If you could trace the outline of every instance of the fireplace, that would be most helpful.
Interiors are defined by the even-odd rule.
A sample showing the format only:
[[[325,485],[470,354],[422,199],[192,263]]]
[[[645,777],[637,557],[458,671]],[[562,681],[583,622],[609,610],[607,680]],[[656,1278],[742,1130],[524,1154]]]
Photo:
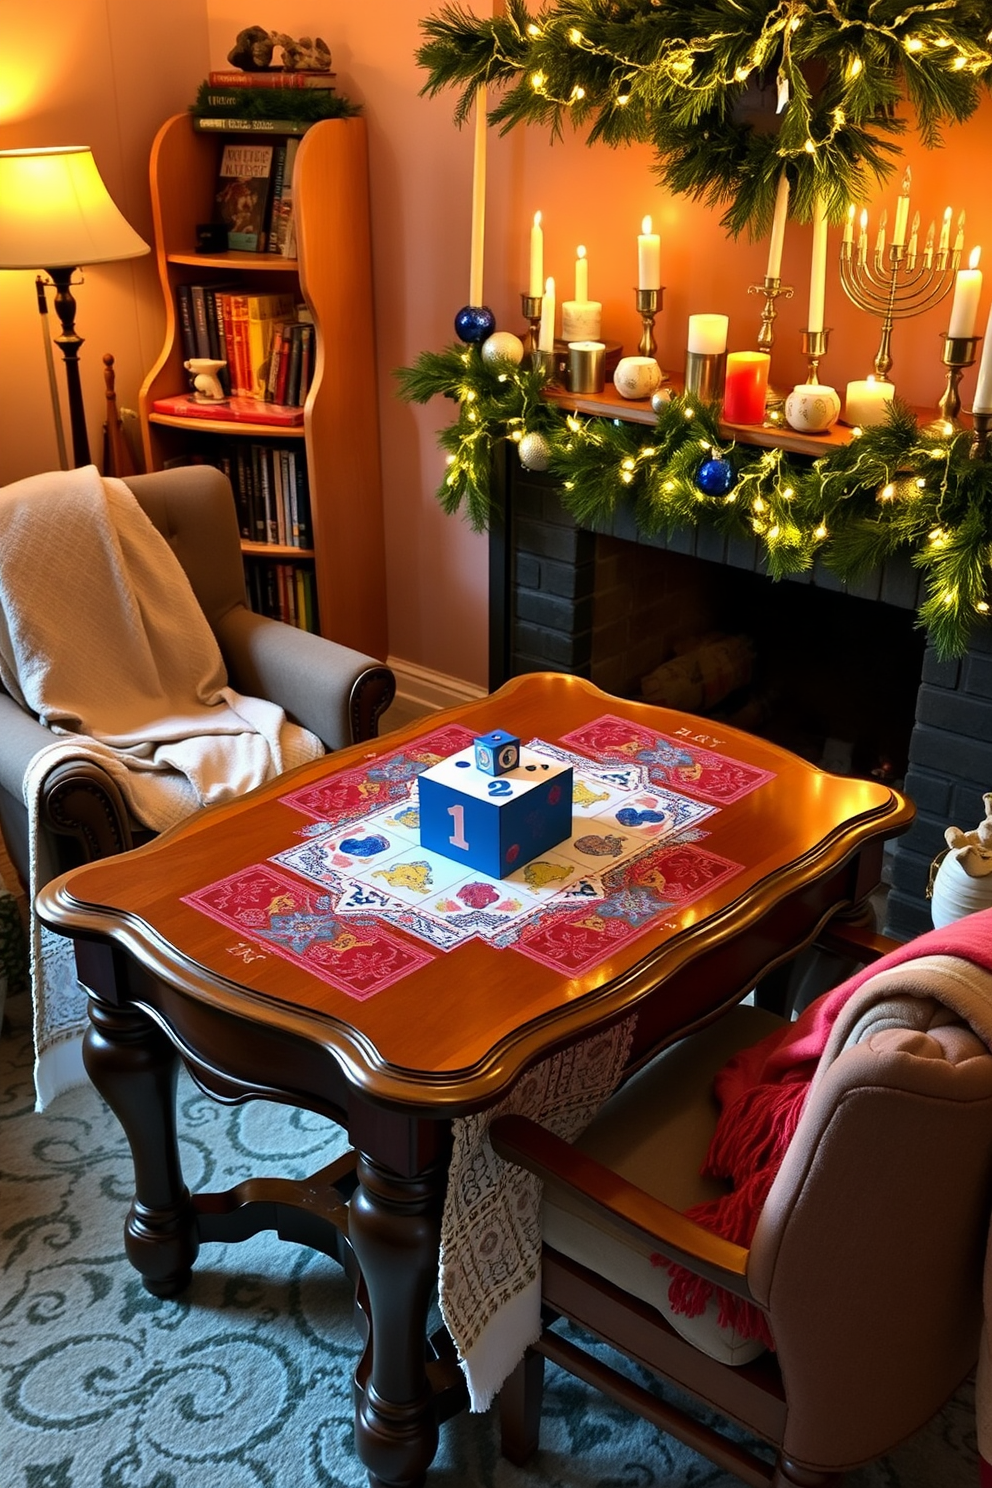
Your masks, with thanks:
[[[641,697],[643,678],[671,658],[717,637],[743,638],[754,654],[750,677],[728,675],[725,683],[741,682],[708,707],[690,709],[769,738],[831,770],[880,777],[903,788],[918,807],[915,827],[893,845],[887,863],[886,931],[902,940],[930,928],[927,884],[932,861],[944,846],[945,826],[973,827],[983,814],[982,795],[992,788],[992,637],[983,629],[960,660],[940,662],[917,625],[919,575],[908,561],[891,563],[856,586],[845,585],[823,567],[775,584],[760,570],[757,545],[701,530],[649,538],[639,532],[628,509],[597,527],[578,527],[562,506],[552,478],[517,467],[506,475],[503,520],[494,523],[490,541],[490,686],[531,670],[561,670],[585,677],[618,696]]]

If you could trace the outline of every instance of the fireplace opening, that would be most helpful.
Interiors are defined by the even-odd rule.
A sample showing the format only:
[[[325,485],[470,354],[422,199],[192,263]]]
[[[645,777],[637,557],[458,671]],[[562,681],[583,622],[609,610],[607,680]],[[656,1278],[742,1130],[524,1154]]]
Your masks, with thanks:
[[[590,678],[607,691],[696,713],[754,732],[832,771],[900,782],[905,776],[925,644],[914,612],[816,587],[805,581],[772,581],[762,575],[601,535],[596,538]]]

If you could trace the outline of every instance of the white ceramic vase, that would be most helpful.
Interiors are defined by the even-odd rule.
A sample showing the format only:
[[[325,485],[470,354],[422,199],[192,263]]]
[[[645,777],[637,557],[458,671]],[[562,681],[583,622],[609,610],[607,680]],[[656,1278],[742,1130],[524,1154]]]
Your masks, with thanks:
[[[992,873],[974,877],[968,873],[954,850],[947,852],[941,861],[934,878],[931,900],[931,917],[934,928],[940,928],[968,914],[992,907]]]

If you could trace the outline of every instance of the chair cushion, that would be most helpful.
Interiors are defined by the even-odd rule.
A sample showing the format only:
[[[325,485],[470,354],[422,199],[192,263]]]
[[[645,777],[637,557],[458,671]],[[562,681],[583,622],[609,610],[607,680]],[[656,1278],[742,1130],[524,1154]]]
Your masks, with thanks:
[[[680,1212],[724,1192],[727,1185],[699,1173],[719,1115],[712,1089],[714,1075],[733,1054],[781,1026],[782,1019],[764,1010],[742,1005],[658,1055],[607,1102],[573,1145]],[[651,1261],[652,1246],[619,1233],[560,1187],[546,1184],[543,1209],[544,1242],[657,1309],[687,1341],[721,1362],[739,1366],[763,1351],[761,1343],[717,1326],[717,1305],[712,1301],[702,1315],[692,1318],[672,1312],[668,1299],[669,1272]]]

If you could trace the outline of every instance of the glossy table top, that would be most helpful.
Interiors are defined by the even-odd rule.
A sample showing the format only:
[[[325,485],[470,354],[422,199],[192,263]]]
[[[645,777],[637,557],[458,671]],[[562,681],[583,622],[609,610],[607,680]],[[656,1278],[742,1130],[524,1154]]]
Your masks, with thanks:
[[[704,954],[734,941],[804,888],[830,876],[862,850],[908,828],[914,809],[899,794],[876,782],[833,776],[756,737],[702,719],[610,697],[580,679],[558,674],[534,674],[515,679],[489,698],[421,720],[403,730],[317,761],[232,803],[205,811],[143,848],[72,871],[44,889],[37,904],[42,919],[61,933],[123,947],[145,972],[197,1002],[322,1046],[332,1053],[347,1080],[380,1100],[447,1105],[494,1098],[535,1054],[632,1008],[657,985]],[[619,947],[605,947],[602,962],[578,977],[476,939],[444,952],[364,1001],[356,1000],[274,953],[244,960],[235,932],[181,901],[182,896],[240,868],[266,860],[299,840],[300,815],[279,800],[290,789],[369,762],[453,721],[481,733],[497,727],[550,742],[607,712],[773,772],[773,778],[705,820],[706,848],[744,866],[736,876]]]

